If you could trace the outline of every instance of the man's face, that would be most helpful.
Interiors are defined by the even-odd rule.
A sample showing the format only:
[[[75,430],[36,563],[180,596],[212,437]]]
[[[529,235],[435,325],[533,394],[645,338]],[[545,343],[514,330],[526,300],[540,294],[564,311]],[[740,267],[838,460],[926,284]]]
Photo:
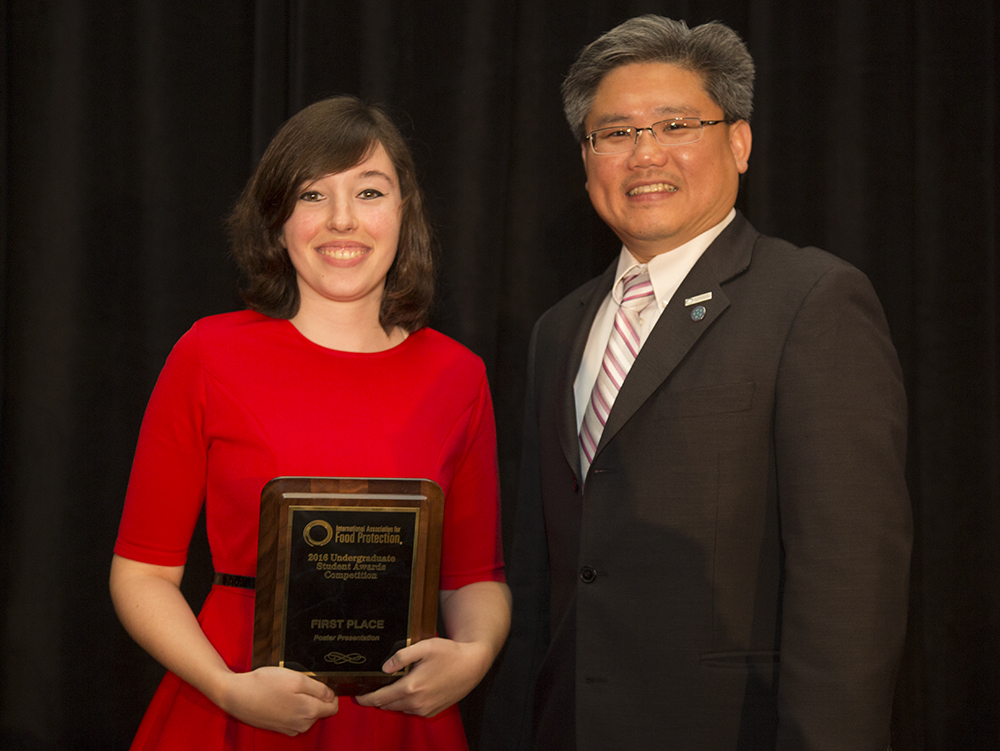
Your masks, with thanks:
[[[750,124],[741,121],[704,127],[700,141],[681,145],[660,145],[647,130],[641,133],[634,150],[613,154],[595,154],[586,140],[581,146],[587,177],[587,189],[596,211],[637,258],[644,261],[682,245],[724,219],[736,201],[740,173],[746,172],[751,143]],[[706,92],[699,74],[671,64],[654,62],[624,65],[609,72],[599,84],[592,107],[585,120],[585,132],[616,125],[646,128],[654,123],[674,117],[695,117],[705,120],[722,120],[725,114]]]

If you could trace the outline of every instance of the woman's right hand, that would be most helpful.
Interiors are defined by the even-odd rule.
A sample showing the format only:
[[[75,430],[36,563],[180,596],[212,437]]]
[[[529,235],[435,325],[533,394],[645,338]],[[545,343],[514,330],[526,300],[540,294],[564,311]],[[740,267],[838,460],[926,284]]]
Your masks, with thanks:
[[[110,587],[116,611],[123,624],[133,638],[166,668],[201,692],[224,711],[250,725],[292,735],[307,731],[317,719],[335,714],[338,710],[337,698],[329,687],[301,673],[284,668],[268,667],[245,673],[233,673],[205,635],[180,590],[183,568],[152,565],[115,555],[111,566]]]
[[[218,696],[218,706],[229,714],[247,724],[293,736],[305,732],[319,719],[337,714],[338,708],[338,698],[330,687],[299,672],[279,667],[262,667],[247,673],[231,673],[226,679]]]

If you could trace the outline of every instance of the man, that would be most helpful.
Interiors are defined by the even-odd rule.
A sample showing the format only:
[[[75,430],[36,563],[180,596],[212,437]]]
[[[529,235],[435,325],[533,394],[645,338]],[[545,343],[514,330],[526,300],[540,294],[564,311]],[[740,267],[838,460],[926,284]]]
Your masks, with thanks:
[[[753,63],[739,36],[719,23],[695,27],[651,15],[619,25],[582,51],[563,86],[565,112],[581,148],[591,203],[625,245],[608,270],[551,308],[537,323],[531,342],[523,467],[510,567],[515,623],[484,722],[486,747],[546,749],[807,750],[886,751],[895,680],[904,637],[912,530],[904,473],[906,407],[898,363],[878,300],[863,273],[823,251],[761,236],[733,206],[750,155]]]

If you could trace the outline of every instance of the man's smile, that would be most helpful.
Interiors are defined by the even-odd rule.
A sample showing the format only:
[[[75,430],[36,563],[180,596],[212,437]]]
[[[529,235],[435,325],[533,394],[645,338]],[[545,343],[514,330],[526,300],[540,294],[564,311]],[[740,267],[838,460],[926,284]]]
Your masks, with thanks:
[[[626,195],[631,196],[643,195],[641,194],[668,192],[670,193],[677,192],[678,188],[672,184],[660,182],[660,183],[645,184],[637,186],[627,191]]]

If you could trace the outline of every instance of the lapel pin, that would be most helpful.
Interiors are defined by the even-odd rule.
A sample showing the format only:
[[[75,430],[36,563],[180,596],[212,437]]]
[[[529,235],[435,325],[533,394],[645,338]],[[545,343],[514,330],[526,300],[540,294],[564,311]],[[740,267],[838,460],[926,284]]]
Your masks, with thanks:
[[[713,295],[712,292],[708,292],[692,297],[685,299],[684,303],[685,307],[686,307],[710,300],[711,300]]]
[[[690,314],[691,320],[696,321],[700,321],[705,317],[706,313],[706,309],[703,305],[698,305],[692,309]]]

